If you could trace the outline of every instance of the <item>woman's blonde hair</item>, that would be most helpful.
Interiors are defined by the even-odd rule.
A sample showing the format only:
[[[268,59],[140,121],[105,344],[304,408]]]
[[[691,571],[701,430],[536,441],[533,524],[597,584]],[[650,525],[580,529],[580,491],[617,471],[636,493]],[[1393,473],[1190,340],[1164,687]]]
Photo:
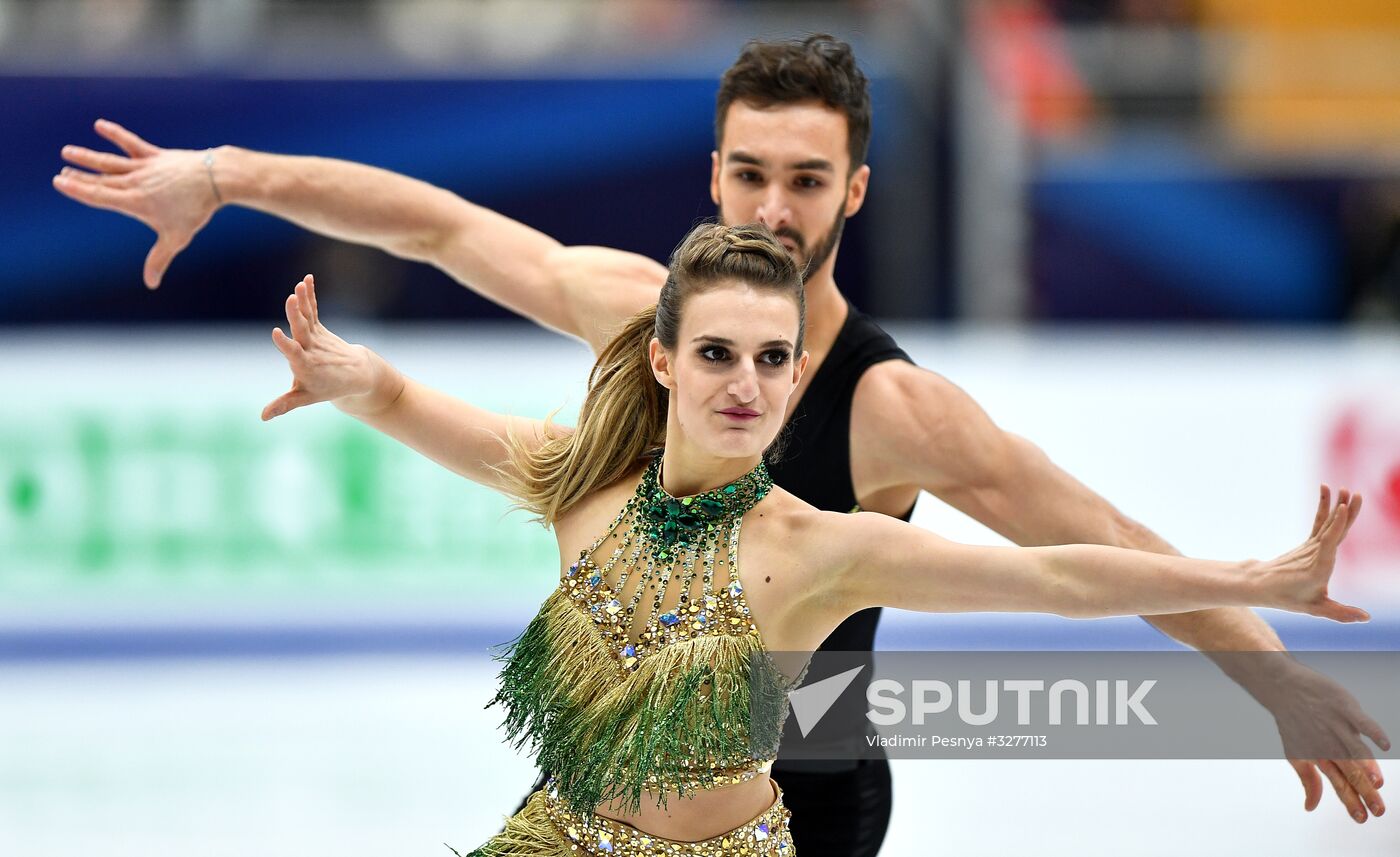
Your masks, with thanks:
[[[546,422],[544,443],[533,449],[514,435],[506,439],[511,467],[499,470],[506,490],[516,498],[518,506],[535,514],[548,527],[581,499],[625,476],[646,452],[664,445],[669,392],[656,381],[649,361],[649,342],[654,336],[668,350],[675,352],[682,310],[690,296],[736,281],[751,288],[792,295],[800,316],[795,353],[801,354],[805,330],[805,304],[801,270],[765,225],[753,224],[732,227],[707,222],[692,229],[671,256],[668,277],[655,305],[632,316],[599,355],[589,377],[588,392],[579,413],[578,424],[572,432],[557,432]]]

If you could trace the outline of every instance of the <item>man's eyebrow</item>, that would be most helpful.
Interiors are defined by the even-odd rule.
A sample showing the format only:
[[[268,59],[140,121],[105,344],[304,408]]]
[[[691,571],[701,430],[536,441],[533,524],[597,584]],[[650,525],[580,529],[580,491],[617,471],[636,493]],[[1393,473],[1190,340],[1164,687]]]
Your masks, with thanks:
[[[828,160],[821,158],[809,158],[789,165],[787,169],[796,170],[831,172],[835,172],[834,165]],[[746,152],[738,151],[732,151],[725,157],[728,162],[745,164],[762,167],[767,165],[766,161]]]
[[[748,153],[737,151],[733,151],[728,154],[726,161],[748,164],[756,166],[765,166],[766,162],[759,158]]]

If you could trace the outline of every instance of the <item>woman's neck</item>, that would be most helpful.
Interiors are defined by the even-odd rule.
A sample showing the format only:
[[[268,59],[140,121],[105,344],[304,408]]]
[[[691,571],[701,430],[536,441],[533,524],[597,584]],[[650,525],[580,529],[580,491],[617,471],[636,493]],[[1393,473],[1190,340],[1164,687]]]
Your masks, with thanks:
[[[743,458],[726,458],[685,450],[676,445],[668,444],[662,453],[661,486],[667,493],[674,497],[690,496],[721,487],[737,480],[755,468],[761,462],[761,454]]]

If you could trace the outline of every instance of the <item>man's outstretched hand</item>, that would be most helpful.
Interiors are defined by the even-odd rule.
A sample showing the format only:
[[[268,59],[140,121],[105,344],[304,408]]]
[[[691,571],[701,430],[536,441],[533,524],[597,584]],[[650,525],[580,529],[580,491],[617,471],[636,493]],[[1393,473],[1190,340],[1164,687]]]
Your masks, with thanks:
[[[147,288],[156,289],[175,256],[189,244],[222,204],[205,151],[159,148],[116,123],[99,118],[94,126],[97,133],[120,148],[124,154],[98,151],[75,145],[63,146],[62,159],[76,166],[65,166],[53,180],[54,187],[63,194],[86,205],[116,211],[141,221],[156,232],[156,241],[145,261],[143,276]]]

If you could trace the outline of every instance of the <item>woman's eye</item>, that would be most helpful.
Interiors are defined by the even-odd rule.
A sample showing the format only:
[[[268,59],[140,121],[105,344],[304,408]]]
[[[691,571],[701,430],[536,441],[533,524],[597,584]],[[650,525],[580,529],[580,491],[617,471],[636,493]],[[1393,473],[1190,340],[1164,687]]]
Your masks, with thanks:
[[[786,363],[789,356],[787,352],[783,351],[771,351],[766,353],[763,357],[764,362],[770,366],[780,366]]]
[[[718,347],[708,347],[701,349],[700,354],[704,359],[710,362],[719,362],[725,359],[727,356],[725,349]]]

